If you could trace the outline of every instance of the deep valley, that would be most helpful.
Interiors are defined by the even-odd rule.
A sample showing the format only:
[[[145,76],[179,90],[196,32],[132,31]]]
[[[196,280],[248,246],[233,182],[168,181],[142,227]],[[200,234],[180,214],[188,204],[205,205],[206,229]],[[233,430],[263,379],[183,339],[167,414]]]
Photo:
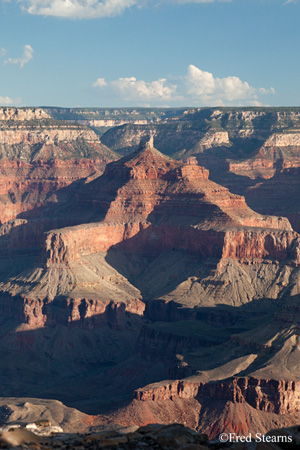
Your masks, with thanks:
[[[300,424],[300,183],[300,108],[258,108],[128,109],[2,108],[0,112],[0,285],[1,422],[8,424],[36,420],[38,410],[67,431],[73,432],[118,427],[179,423],[216,439],[221,432],[264,433],[274,428],[289,427]]]

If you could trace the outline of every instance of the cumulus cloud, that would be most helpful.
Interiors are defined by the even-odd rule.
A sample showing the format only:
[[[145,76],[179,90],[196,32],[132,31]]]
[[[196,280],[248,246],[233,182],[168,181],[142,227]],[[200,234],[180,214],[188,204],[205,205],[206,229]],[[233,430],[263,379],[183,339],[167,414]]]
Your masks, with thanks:
[[[107,86],[107,84],[104,78],[98,78],[94,84],[93,83],[93,87],[102,87]]]
[[[21,104],[21,99],[13,99],[7,96],[3,97],[4,96],[0,96],[0,106],[13,106]]]
[[[102,93],[105,92],[111,97],[136,104],[145,104],[145,102],[152,105],[173,104],[186,106],[207,105],[230,105],[249,104],[256,105],[261,104],[260,96],[276,93],[272,87],[267,89],[263,87],[259,88],[252,87],[247,81],[242,81],[238,76],[230,76],[222,78],[216,77],[211,73],[200,69],[193,65],[189,65],[185,76],[177,77],[162,78],[152,81],[138,80],[134,77],[120,78],[116,80],[107,81],[99,77],[92,87],[101,89]]]
[[[220,78],[214,77],[212,73],[204,71],[193,65],[189,65],[187,74],[184,79],[187,93],[189,97],[198,99],[204,102],[212,100],[213,101],[219,98],[225,103],[232,102],[239,100],[251,99],[257,95],[257,90],[249,85],[247,81],[243,82],[237,76],[229,76],[225,78]]]
[[[23,68],[25,64],[26,64],[31,60],[33,59],[34,49],[29,45],[28,44],[24,46],[24,49],[23,54],[21,57],[17,58],[9,58],[3,62],[5,63],[3,64],[12,64],[19,65],[21,69],[22,68]]]
[[[171,84],[167,82],[167,79],[163,78],[150,82],[146,82],[142,80],[138,80],[134,77],[127,78],[120,78],[117,80],[110,82],[110,85],[114,91],[120,94],[124,97],[125,100],[133,101],[146,100],[159,100],[168,101],[172,99],[175,93],[176,89],[176,85]]]
[[[0,57],[4,57],[6,55],[7,51],[5,48],[0,48]]]

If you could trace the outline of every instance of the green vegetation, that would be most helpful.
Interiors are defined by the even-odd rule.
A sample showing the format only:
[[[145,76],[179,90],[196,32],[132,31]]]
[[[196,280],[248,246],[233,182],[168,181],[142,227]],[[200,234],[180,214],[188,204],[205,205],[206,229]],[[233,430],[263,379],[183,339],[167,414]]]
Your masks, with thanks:
[[[70,120],[146,120],[157,121],[157,119],[162,120],[166,118],[178,117],[188,108],[133,108],[135,107],[127,108],[65,108],[43,107],[44,110],[55,119]]]
[[[59,120],[51,119],[45,118],[47,119],[35,119],[24,121],[8,120],[0,121],[0,129],[41,129],[57,128],[80,129],[87,129],[84,125],[79,124],[70,122],[66,120]]]

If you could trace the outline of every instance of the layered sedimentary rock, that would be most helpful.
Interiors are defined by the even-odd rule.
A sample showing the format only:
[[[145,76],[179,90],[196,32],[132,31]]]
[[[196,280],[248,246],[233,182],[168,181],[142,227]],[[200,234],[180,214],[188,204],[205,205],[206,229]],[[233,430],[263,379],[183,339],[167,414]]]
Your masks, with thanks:
[[[75,141],[78,139],[83,139],[96,145],[99,144],[99,140],[93,131],[83,127],[61,124],[63,125],[54,124],[56,125],[50,123],[49,125],[41,127],[30,126],[25,124],[23,125],[11,126],[6,129],[5,128],[0,130],[0,140],[2,148],[6,145],[11,146],[21,144],[27,144],[31,145],[42,144],[48,146],[70,141]],[[34,160],[39,159],[39,154],[34,155]]]
[[[147,387],[137,390],[134,394],[134,399],[144,402],[151,401],[162,401],[180,399],[205,398],[213,398],[216,400],[221,400],[230,401],[234,403],[247,403],[258,410],[280,414],[292,413],[300,411],[300,402],[299,398],[300,388],[299,382],[291,381],[265,380],[245,377],[245,378],[236,378],[224,381],[207,383],[196,382],[188,379],[182,380],[177,380],[168,384],[164,383]]]
[[[297,267],[299,261],[299,238],[285,218],[258,215],[248,208],[243,197],[232,194],[225,188],[210,181],[208,171],[191,160],[185,164],[166,157],[153,148],[151,139],[132,155],[108,165],[102,176],[84,184],[75,193],[70,204],[66,203],[65,211],[69,221],[78,220],[72,214],[76,211],[83,219],[88,210],[90,222],[46,232],[44,240],[42,257],[47,271],[39,270],[33,278],[37,287],[35,295],[27,274],[20,285],[21,278],[14,281],[15,287],[9,283],[3,284],[4,291],[39,300],[46,298],[52,300],[58,295],[70,296],[81,304],[87,318],[89,299],[95,295],[94,288],[88,288],[90,298],[82,296],[82,289],[76,290],[81,284],[78,278],[82,258],[89,258],[100,253],[110,252],[114,249],[129,255],[156,258],[175,249],[198,259],[197,266],[201,267],[203,257],[224,261],[218,265],[217,273],[211,273],[204,281],[197,277],[186,280],[169,294],[169,300],[174,298],[183,303],[192,301],[200,304],[214,297],[212,290],[218,293],[220,301],[231,287],[230,280],[226,281],[226,272],[230,273],[230,260],[236,260],[242,272],[253,270],[251,277],[255,277],[255,269],[242,269],[243,265],[268,264],[276,273],[279,264]],[[3,226],[3,248],[15,249],[40,244],[41,233],[55,221],[55,215],[51,219],[44,217],[32,223],[25,221]],[[34,170],[26,164],[14,163],[17,171],[29,173],[33,180],[43,175],[51,166],[54,176],[56,171],[63,173],[68,162],[40,163]],[[89,171],[95,162],[77,161],[79,176]],[[250,288],[247,295],[238,300],[235,293],[232,301],[243,303],[250,300],[255,294]],[[32,303],[38,318],[31,323],[45,323],[48,319],[36,311],[40,309]],[[65,282],[57,288],[59,270],[63,270]],[[141,282],[151,296],[156,295],[148,289],[147,273]],[[62,214],[63,210],[58,208],[50,211],[46,215]],[[269,290],[276,277],[270,274]],[[97,275],[89,284],[98,285]],[[192,283],[188,289],[190,295],[185,294],[188,283]],[[74,312],[69,317],[82,317]],[[20,182],[19,189],[22,193],[23,186]],[[31,322],[28,313],[26,323]],[[96,306],[94,315],[99,314]],[[220,296],[219,287],[224,291]],[[139,294],[135,294],[133,298],[139,298]],[[69,309],[67,299],[65,309]],[[194,289],[199,289],[196,296]],[[44,289],[48,282],[49,288]],[[127,289],[132,289],[129,283]]]
[[[201,140],[199,144],[206,148],[218,147],[219,146],[230,144],[230,142],[228,132],[224,131],[220,131],[219,133],[218,131],[216,132],[207,133]]]
[[[86,127],[65,122],[58,122],[54,120],[42,109],[24,108],[1,108],[0,113],[0,176],[1,180],[0,193],[0,222],[4,223],[17,218],[17,216],[27,211],[37,210],[46,203],[57,202],[56,192],[77,180],[88,177],[93,174],[101,174],[107,163],[118,157],[104,146],[94,132]]]
[[[106,162],[110,160],[109,156],[99,154],[98,159],[86,159],[62,160],[26,162],[15,160],[10,161],[6,160],[0,161],[1,184],[0,189],[0,221],[3,223],[11,221],[24,212],[28,212],[27,217],[34,217],[38,212],[38,208],[47,203],[53,203],[57,202],[57,192],[74,182],[81,179],[87,178],[92,175],[99,175],[103,172]]]
[[[252,209],[263,214],[284,215],[291,221],[294,228],[299,231],[299,217],[300,206],[298,201],[299,193],[299,121],[300,114],[298,108],[204,108],[187,110],[173,118],[168,119],[158,125],[128,125],[110,130],[102,136],[103,142],[112,148],[118,149],[125,154],[137,148],[139,139],[151,131],[154,135],[156,147],[165,154],[184,160],[190,156],[196,156],[199,163],[210,170],[210,178],[220,184],[229,188],[230,191],[245,196],[247,203]]]
[[[291,424],[299,419],[299,387],[297,383],[291,382],[280,382],[273,380],[260,380],[253,378],[237,378],[224,381],[209,383],[203,383],[194,379],[179,380],[154,384],[135,391],[132,403],[118,412],[113,416],[114,420],[119,421],[124,425],[128,426],[132,424],[144,425],[152,421],[156,421],[160,423],[168,423],[171,417],[175,420],[180,422],[185,419],[184,423],[195,430],[207,433],[210,438],[218,438],[220,433],[235,433],[245,436],[258,433],[263,434],[267,431],[268,426],[277,426],[280,422],[284,426]],[[165,419],[162,413],[164,409]]]
[[[257,178],[268,179],[272,178],[279,171],[283,171],[287,169],[298,168],[300,165],[300,135],[297,131],[293,133],[273,133],[263,144],[263,145],[258,152],[253,158],[240,162],[231,162],[229,165],[229,170],[237,175],[246,176],[253,180]]]
[[[84,158],[97,159],[97,155],[100,159],[104,156],[112,155],[108,148],[103,145],[96,134],[91,130],[85,127],[78,125],[65,123],[61,123],[50,120],[35,120],[31,122],[26,121],[20,124],[16,121],[12,123],[3,121],[0,124],[0,153],[1,159],[12,161],[18,160],[29,163],[34,161],[65,160]]]
[[[193,163],[185,164],[167,158],[152,147],[152,143],[147,143],[144,148],[133,155],[115,163],[108,165],[103,176],[90,183],[85,190],[78,194],[78,202],[88,204],[98,212],[103,214],[103,222],[50,232],[46,239],[46,250],[50,262],[71,262],[83,255],[106,251],[119,244],[130,252],[158,254],[173,248],[186,250],[198,256],[211,256],[227,258],[274,259],[284,260],[289,259],[298,264],[297,242],[299,237],[292,229],[287,219],[259,215],[248,208],[243,197],[232,194],[226,189],[208,180],[209,174],[207,170]],[[108,205],[106,199],[112,199]]]
[[[286,282],[277,284],[277,276],[297,278],[299,259],[299,238],[285,218],[258,215],[248,208],[243,197],[232,194],[225,188],[210,181],[208,170],[195,164],[193,159],[186,164],[165,157],[152,147],[152,142],[148,142],[133,155],[108,165],[103,175],[83,185],[75,194],[69,211],[68,201],[65,208],[67,220],[76,220],[73,211],[79,212],[79,217],[89,214],[89,223],[48,231],[42,241],[42,265],[32,278],[35,284],[33,289],[30,272],[24,277],[19,277],[1,286],[7,293],[36,300],[26,309],[37,311],[31,320],[30,312],[25,314],[27,323],[36,326],[53,320],[52,306],[39,308],[35,303],[47,298],[51,303],[59,294],[64,296],[63,307],[67,312],[66,317],[81,319],[89,318],[92,299],[97,299],[96,289],[102,286],[100,270],[108,270],[96,256],[103,253],[108,263],[114,251],[127,255],[129,262],[132,254],[139,259],[141,269],[136,271],[138,290],[133,290],[134,281],[129,274],[130,282],[120,278],[120,289],[113,299],[113,304],[124,303],[125,311],[139,315],[143,313],[143,308],[135,303],[132,309],[130,305],[145,294],[147,298],[160,298],[167,302],[174,301],[185,306],[208,305],[225,302],[232,305],[243,304],[265,295],[276,298],[285,290]],[[3,231],[3,246],[8,243],[8,249],[25,248],[39,241],[45,228],[52,224],[43,217],[34,223],[40,225],[35,229],[29,222],[15,223],[11,230],[7,225]],[[99,300],[104,304],[98,308],[97,301],[91,309],[94,315],[102,314],[110,302],[104,295]],[[158,271],[166,265],[174,266],[176,260],[177,270],[161,280]],[[95,275],[87,275],[87,288],[83,288],[80,273],[85,268],[94,271]],[[143,258],[151,258],[155,263],[142,274],[145,267]],[[182,265],[190,268],[192,275],[182,279]],[[203,262],[207,259],[212,259],[214,269],[203,269]],[[184,252],[186,260],[179,258],[177,252]],[[110,280],[112,285],[118,280],[114,275]],[[80,306],[82,313],[76,313],[76,304]],[[157,277],[158,283],[153,285],[152,277]],[[24,303],[20,300],[19,304],[22,311]],[[258,272],[264,272],[264,277],[258,276]],[[111,296],[111,289],[105,292]],[[237,279],[236,286],[231,282]]]
[[[41,108],[24,108],[2,107],[0,110],[0,121],[19,121],[21,122],[30,120],[49,119],[52,117],[43,109]]]
[[[286,218],[260,215],[248,207],[244,198],[213,182],[207,169],[197,165],[194,156],[185,162],[169,158],[155,149],[152,138],[131,155],[108,164],[100,177],[96,172],[60,191],[52,205],[41,205],[34,218],[21,216],[0,226],[0,245],[5,254],[1,262],[0,306],[5,330],[0,346],[10,371],[10,380],[5,384],[6,373],[0,374],[0,381],[5,387],[5,396],[13,387],[13,380],[23,368],[24,379],[17,393],[33,392],[38,375],[35,371],[36,360],[42,368],[42,383],[37,395],[58,396],[84,408],[116,407],[129,400],[134,390],[134,398],[129,407],[98,419],[139,424],[153,421],[186,422],[193,428],[204,427],[213,435],[219,429],[220,417],[225,421],[236,411],[275,415],[264,423],[270,424],[278,415],[298,414],[298,378],[292,374],[299,373],[296,318],[291,324],[291,314],[297,317],[298,311],[279,308],[300,292],[300,239]],[[16,170],[28,170],[40,178],[49,169],[63,173],[69,161],[40,163],[31,171],[33,162],[17,164]],[[79,174],[87,173],[95,162],[78,161]],[[140,390],[146,384],[171,378],[175,380]],[[80,386],[82,397],[74,400],[74,393]],[[213,411],[208,408],[212,398],[218,403]],[[254,425],[243,423],[244,430]],[[196,379],[182,378],[196,374]],[[214,417],[213,428],[207,424]],[[72,392],[67,389],[71,382]]]

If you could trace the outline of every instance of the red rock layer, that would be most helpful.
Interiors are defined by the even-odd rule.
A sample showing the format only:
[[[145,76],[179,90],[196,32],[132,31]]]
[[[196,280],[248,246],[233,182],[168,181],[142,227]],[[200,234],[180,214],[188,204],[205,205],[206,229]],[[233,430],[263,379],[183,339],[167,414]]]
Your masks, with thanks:
[[[57,201],[55,194],[57,191],[69,185],[76,180],[88,177],[96,172],[99,176],[103,171],[109,159],[104,157],[96,160],[90,159],[69,160],[65,161],[58,160],[48,161],[39,161],[28,163],[17,160],[10,161],[6,160],[0,161],[0,222],[3,223],[14,219],[20,214],[26,211],[31,211],[43,205],[48,200],[53,202]],[[34,212],[32,212],[31,217],[34,216]]]
[[[52,231],[47,234],[45,246],[48,264],[73,261],[84,255],[105,251],[117,245],[128,252],[159,254],[163,250],[182,249],[201,257],[269,259],[291,260],[297,264],[300,260],[298,237],[297,233],[293,232],[288,220],[284,218],[260,215],[248,208],[243,197],[232,194],[225,188],[209,181],[207,170],[194,164],[185,164],[169,159],[147,144],[145,148],[128,157],[108,165],[103,175],[89,184],[78,196],[78,203],[103,217],[103,222]]]
[[[272,135],[264,144],[254,158],[240,162],[229,162],[229,171],[242,176],[246,176],[252,179],[260,178],[267,179],[272,178],[279,169],[282,170],[300,167],[300,133],[278,133]]]
[[[300,385],[299,381],[269,380],[258,379],[251,377],[245,377],[207,383],[196,382],[187,380],[176,380],[169,383],[159,383],[134,391],[134,399],[144,402],[151,401],[157,402],[159,401],[174,400],[178,398],[197,398],[201,401],[202,398],[207,398],[230,401],[234,403],[247,403],[257,410],[264,411],[273,412],[277,414],[283,414],[300,411]]]
[[[279,414],[283,414],[300,411],[300,383],[295,381],[257,379],[252,377],[247,377],[243,378],[236,378],[227,380],[208,383],[195,382],[186,380],[180,381],[179,379],[169,383],[160,383],[148,386],[144,388],[136,390],[134,394],[134,399],[145,402],[150,401],[158,402],[159,401],[174,400],[178,398],[184,398],[189,399],[197,397],[200,401],[204,398],[229,401],[236,403],[247,403],[257,410],[272,412]]]
[[[68,298],[62,297],[55,300],[46,300],[42,302],[40,299],[20,296],[21,295],[14,296],[8,293],[2,294],[1,297],[0,310],[2,315],[13,318],[21,323],[29,325],[31,329],[42,327],[46,325],[51,326],[58,324],[81,328],[92,329],[96,327],[107,325],[115,329],[122,330],[127,328],[126,316],[129,314],[142,316],[146,305],[138,299],[133,298],[125,303],[123,302],[113,302],[108,299],[105,302],[87,298]]]
[[[299,420],[299,395],[300,385],[291,381],[260,380],[253,378],[238,378],[204,384],[192,378],[188,380],[178,380],[153,384],[135,391],[133,401],[127,406],[114,413],[98,418],[104,423],[108,423],[112,420],[126,426],[131,425],[144,425],[150,423],[170,423],[175,422],[184,424],[198,431],[205,432],[212,438],[218,438],[220,433],[235,433],[242,436],[258,433],[264,434],[270,426],[276,428],[280,426],[291,425]]]
[[[279,232],[275,231],[258,230],[258,231],[251,230],[249,231],[230,231],[226,232],[224,242],[222,257],[225,258],[231,258],[246,259],[250,258],[265,259],[274,259],[283,260],[290,259],[298,263],[300,263],[298,247],[300,243],[297,232],[283,231]]]

